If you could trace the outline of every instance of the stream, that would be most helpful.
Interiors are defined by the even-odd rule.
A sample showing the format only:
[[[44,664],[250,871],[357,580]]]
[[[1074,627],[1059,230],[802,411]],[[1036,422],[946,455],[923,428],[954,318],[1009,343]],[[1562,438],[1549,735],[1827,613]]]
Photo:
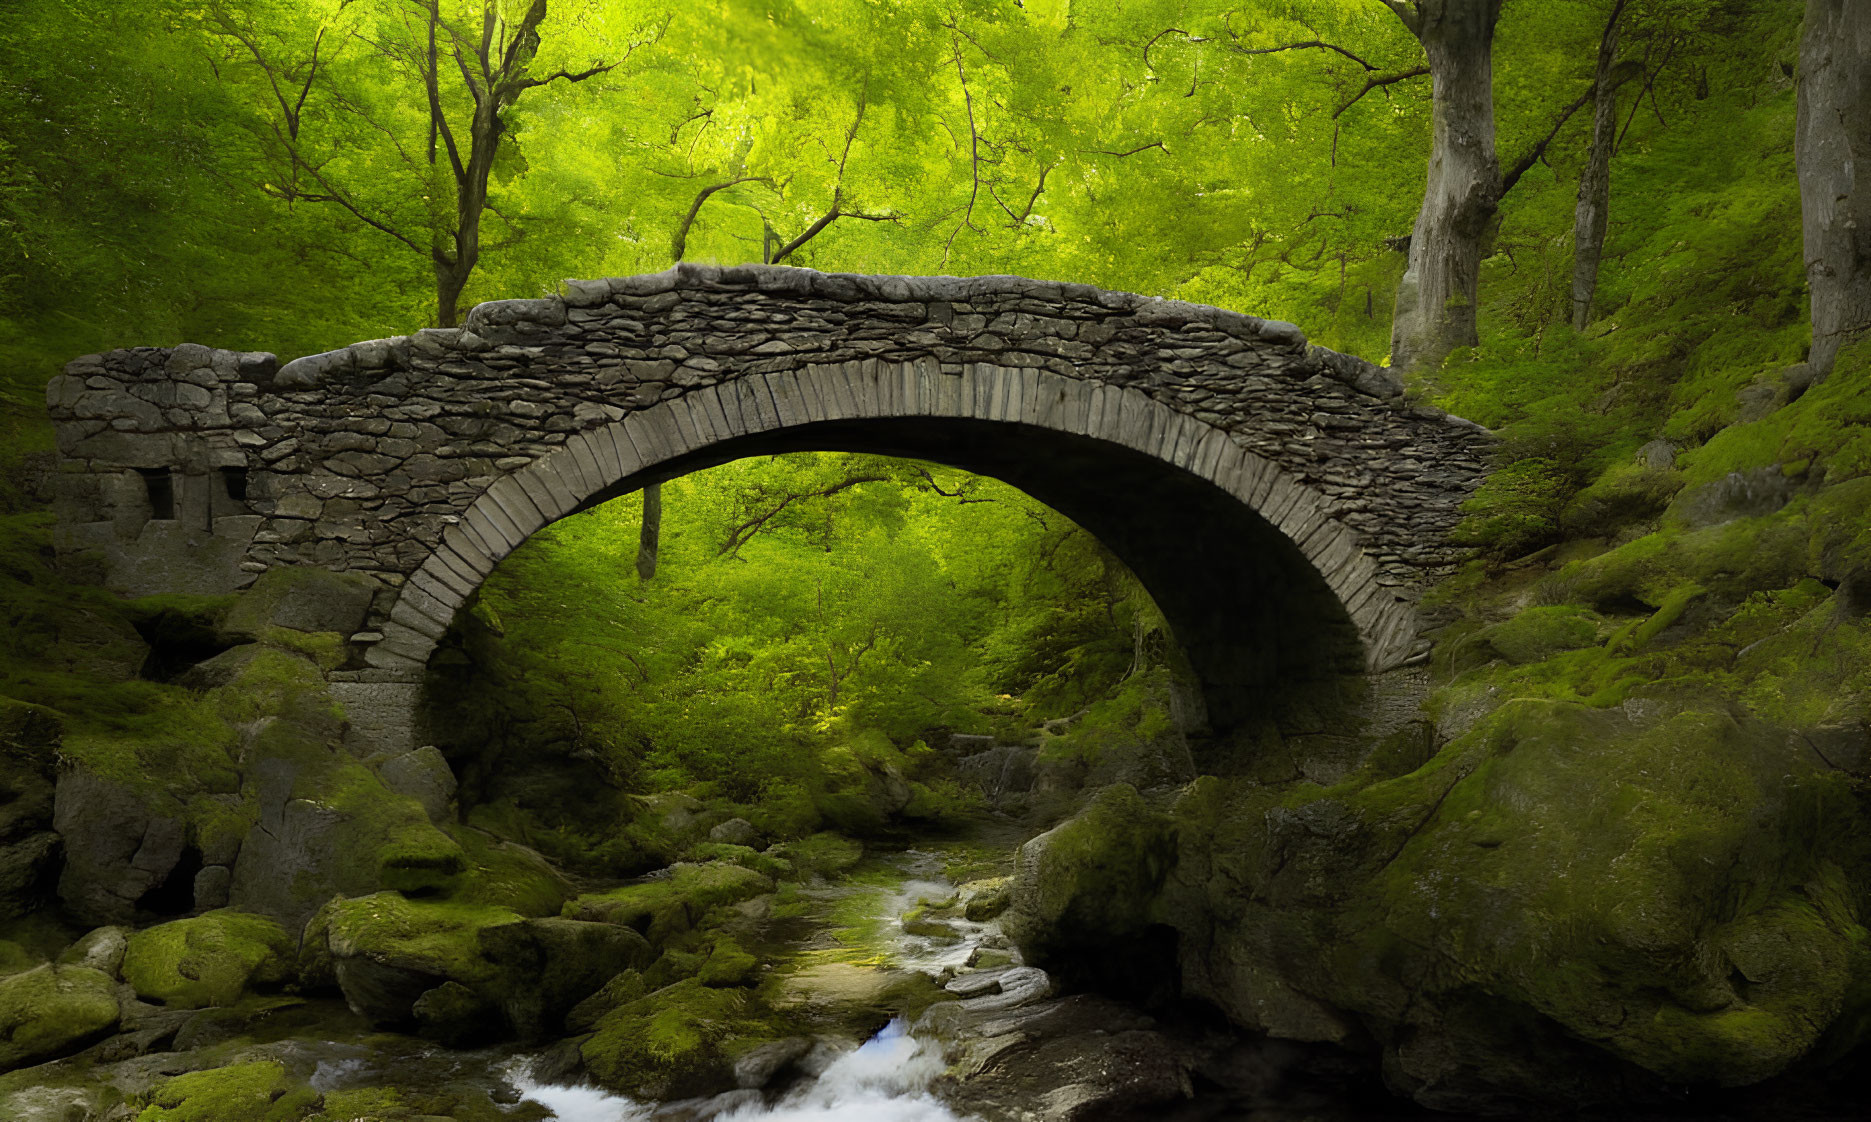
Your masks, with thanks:
[[[931,1122],[962,1122],[963,1118],[934,1096],[929,1087],[947,1066],[939,1042],[914,1036],[902,1018],[895,1018],[869,1039],[826,1062],[816,1075],[789,1088],[769,1103],[759,1091],[735,1091],[705,1099],[651,1105],[588,1086],[540,1082],[531,1075],[537,1058],[516,1056],[503,1073],[524,1100],[545,1105],[560,1122]],[[852,974],[919,971],[941,980],[961,970],[984,944],[1001,943],[998,923],[951,919],[942,924],[955,935],[914,934],[904,930],[903,917],[925,902],[952,899],[958,888],[941,876],[942,854],[911,849],[886,860],[888,872],[866,884],[839,884],[808,891],[813,907],[793,928],[794,990],[805,1001],[819,985],[849,984]],[[831,925],[834,916],[870,921],[840,928]],[[836,1043],[819,1038],[818,1049],[837,1048]]]
[[[554,1082],[534,1075],[545,1054],[496,1049],[450,1051],[404,1036],[309,1040],[302,1031],[265,1048],[296,1066],[315,1063],[310,1082],[322,1094],[384,1085],[438,1087],[479,1084],[495,1102],[537,1104],[561,1122],[965,1122],[970,1116],[955,1112],[930,1089],[948,1065],[939,1042],[913,1035],[902,1018],[894,1019],[866,1041],[820,1037],[798,1065],[807,1075],[774,1095],[743,1089],[703,1099],[650,1104],[582,1083]],[[926,902],[953,899],[957,887],[941,875],[945,856],[939,851],[912,850],[889,855],[855,878],[802,891],[804,913],[771,924],[787,958],[786,990],[803,1004],[822,994],[863,990],[915,970],[939,979],[1009,973],[1008,966],[973,973],[965,964],[987,946],[1010,958],[996,923],[949,919],[915,934],[904,930],[903,917]],[[1037,971],[1017,968],[1029,996],[1042,996],[1045,986],[1032,984]]]

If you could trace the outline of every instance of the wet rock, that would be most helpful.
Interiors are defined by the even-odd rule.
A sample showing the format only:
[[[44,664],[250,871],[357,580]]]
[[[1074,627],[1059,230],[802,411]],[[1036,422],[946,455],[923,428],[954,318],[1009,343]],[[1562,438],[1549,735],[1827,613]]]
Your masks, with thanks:
[[[118,1023],[120,1014],[115,981],[105,972],[81,966],[48,964],[0,979],[0,1072],[73,1052],[110,1031]]]
[[[1156,1022],[1128,1006],[1092,995],[1078,995],[984,1016],[967,1012],[967,1002],[932,1010],[931,1017],[944,1024],[941,1033],[950,1068],[937,1084],[937,1091],[961,1112],[984,1117],[1073,1122],[1110,1119],[1186,1100],[1194,1092],[1190,1071],[1206,1056],[1206,1050],[1157,1030]]]
[[[1012,877],[997,877],[967,882],[960,887],[958,894],[964,917],[971,922],[985,922],[995,918],[1004,912],[1012,901]]]
[[[744,1052],[733,1063],[734,1079],[740,1088],[757,1090],[767,1086],[780,1071],[805,1056],[812,1048],[812,1039],[805,1037],[790,1037],[756,1046]]]

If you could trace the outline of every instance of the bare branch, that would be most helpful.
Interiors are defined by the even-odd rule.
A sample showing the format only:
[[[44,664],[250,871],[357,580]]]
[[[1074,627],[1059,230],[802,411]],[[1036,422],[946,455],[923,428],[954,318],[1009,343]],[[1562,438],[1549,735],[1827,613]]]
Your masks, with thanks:
[[[1357,63],[1367,71],[1376,71],[1378,67],[1347,49],[1325,41],[1313,40],[1265,48],[1246,48],[1236,44],[1230,44],[1228,48],[1232,53],[1248,56],[1264,55],[1296,50],[1313,49],[1322,49],[1337,53]]]
[[[851,218],[879,222],[899,222],[902,216],[895,214],[870,214],[833,209],[816,221],[797,237],[775,252],[769,264],[777,264],[816,236],[838,218]]]
[[[686,248],[686,239],[702,206],[714,193],[739,184],[749,182],[763,182],[772,185],[771,179],[764,176],[744,176],[705,187],[697,194],[688,211],[677,228],[672,239],[672,260],[678,262],[683,260]]]
[[[725,555],[737,550],[794,502],[815,498],[830,497],[850,488],[866,483],[887,481],[888,477],[884,475],[863,475],[850,477],[825,489],[813,492],[788,494],[771,508],[744,521],[732,529],[726,541],[717,549],[717,555]]]
[[[1408,79],[1424,76],[1431,72],[1426,65],[1412,68],[1394,74],[1369,77],[1364,86],[1358,93],[1342,104],[1333,112],[1333,119],[1337,118],[1358,102],[1364,96],[1373,90],[1389,86]]]
[[[1160,140],[1127,151],[1121,152],[1110,150],[1087,150],[1093,153],[1108,155],[1119,158],[1125,158],[1154,148],[1159,149],[1167,153],[1167,149]]]

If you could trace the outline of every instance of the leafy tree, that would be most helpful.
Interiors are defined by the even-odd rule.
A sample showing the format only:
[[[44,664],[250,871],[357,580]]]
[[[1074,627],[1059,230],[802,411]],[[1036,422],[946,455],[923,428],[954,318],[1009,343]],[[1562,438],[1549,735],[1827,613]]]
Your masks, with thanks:
[[[213,0],[199,10],[208,33],[223,44],[225,74],[245,82],[266,108],[256,115],[261,148],[271,169],[260,190],[287,203],[332,203],[366,226],[429,260],[434,271],[435,323],[446,327],[458,323],[461,297],[483,256],[482,226],[490,214],[504,229],[498,248],[523,237],[523,220],[494,203],[490,190],[496,177],[509,180],[521,174],[525,161],[512,134],[514,109],[526,93],[562,82],[572,85],[610,74],[661,33],[646,29],[605,62],[595,49],[612,47],[589,30],[601,8],[588,5],[581,19],[554,26],[554,40],[573,39],[543,61],[548,0],[334,0],[309,6],[268,0]]]

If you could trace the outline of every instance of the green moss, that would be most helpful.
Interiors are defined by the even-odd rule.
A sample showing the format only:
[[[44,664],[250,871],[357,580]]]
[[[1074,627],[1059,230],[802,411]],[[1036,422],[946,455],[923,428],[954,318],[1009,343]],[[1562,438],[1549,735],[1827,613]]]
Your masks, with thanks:
[[[221,910],[144,929],[131,935],[123,962],[123,975],[141,998],[178,1008],[231,1005],[250,987],[280,986],[293,976],[294,946],[280,926],[268,917]]]
[[[290,714],[305,717],[322,717],[333,725],[342,720],[342,713],[329,698],[324,677],[317,665],[309,659],[284,650],[265,648],[256,652],[232,682],[211,692],[220,715],[229,723],[242,724],[267,716]]]
[[[754,870],[776,880],[793,878],[798,872],[793,862],[783,857],[755,850],[750,847],[711,842],[704,842],[691,846],[684,859],[691,862],[724,861]]]
[[[557,915],[573,891],[569,883],[539,855],[514,843],[504,842],[480,830],[459,826],[446,831],[460,846],[465,860],[465,874],[451,895],[463,903],[508,909],[526,917]]]
[[[1469,764],[1439,798],[1377,799],[1383,784],[1348,801],[1367,822],[1382,822],[1389,806],[1412,804],[1430,815],[1410,828],[1400,853],[1382,871],[1384,928],[1487,977],[1494,992],[1526,1003],[1574,1032],[1673,1079],[1747,1083],[1779,1070],[1810,1048],[1833,1015],[1864,933],[1845,907],[1828,915],[1806,901],[1825,874],[1816,856],[1851,803],[1839,779],[1786,749],[1784,737],[1767,727],[1740,725],[1725,714],[1690,711],[1651,726],[1633,725],[1624,715],[1547,702],[1513,702],[1455,746]]]
[[[270,1061],[257,1061],[188,1073],[167,1080],[149,1096],[149,1103],[136,1117],[138,1122],[297,1122],[316,1102],[316,1095],[305,1094],[310,1090],[290,1078],[281,1064]]]
[[[717,987],[745,985],[751,981],[761,962],[731,938],[723,937],[717,939],[706,961],[696,976],[704,985]]]
[[[262,642],[289,650],[308,659],[321,670],[328,671],[340,668],[348,657],[348,636],[335,632],[305,632],[283,627],[266,627],[259,636]]]
[[[864,854],[864,846],[860,841],[827,831],[769,848],[768,854],[792,862],[799,873],[831,877],[847,872],[861,860]]]
[[[415,799],[390,793],[373,771],[354,761],[345,761],[326,771],[316,786],[319,799],[335,810],[344,824],[342,841],[338,849],[340,884],[378,886],[412,894],[445,893],[457,887],[469,863],[461,845],[430,822],[426,812]]]
[[[77,966],[48,964],[0,978],[0,1071],[50,1059],[81,1046],[115,1026],[119,1015],[115,980],[100,971]]]
[[[1169,819],[1152,808],[1130,786],[1119,784],[1102,789],[1079,815],[1023,845],[1013,886],[1012,905],[1003,919],[1003,928],[1035,965],[1098,941],[1122,940],[1149,925],[1155,898],[1176,855]]]
[[[787,1034],[785,1024],[750,991],[740,988],[716,988],[691,978],[621,1005],[602,1017],[593,1036],[582,1045],[581,1052],[589,1070],[604,1086],[646,1099],[678,1098],[711,1093],[732,1087],[731,1058],[747,1048]]]
[[[1531,607],[1509,620],[1483,630],[1477,638],[1484,640],[1505,658],[1516,663],[1540,662],[1558,653],[1595,645],[1599,639],[1601,622],[1595,613],[1571,606]]]
[[[758,872],[732,864],[713,862],[705,864],[679,864],[671,866],[666,876],[598,894],[583,895],[567,903],[563,913],[569,917],[633,926],[657,944],[699,925],[707,911],[773,891],[774,881]]]
[[[484,957],[478,938],[479,929],[517,922],[522,917],[505,908],[478,906],[445,899],[412,900],[396,892],[381,892],[365,897],[333,900],[313,923],[324,925],[329,950],[339,958],[363,956],[380,963],[451,980],[473,987],[494,977],[497,969]]]

